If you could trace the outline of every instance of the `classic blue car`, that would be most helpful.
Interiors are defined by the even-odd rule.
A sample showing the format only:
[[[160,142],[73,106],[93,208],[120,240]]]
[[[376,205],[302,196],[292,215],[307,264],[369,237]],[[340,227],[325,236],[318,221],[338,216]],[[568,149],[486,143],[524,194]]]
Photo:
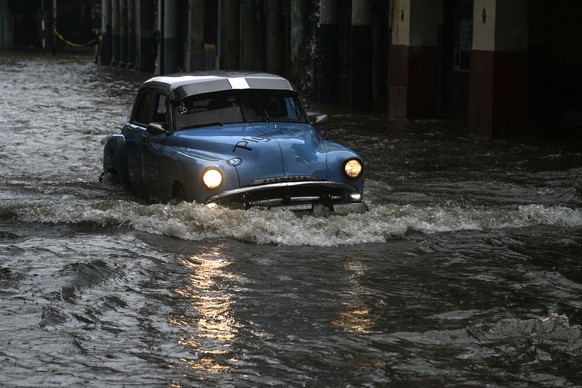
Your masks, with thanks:
[[[364,184],[364,167],[361,157],[353,151],[337,143],[322,139],[315,128],[311,125],[292,85],[284,78],[272,74],[212,72],[153,77],[145,82],[139,90],[128,122],[123,127],[120,133],[108,138],[104,150],[104,174],[110,174],[129,186],[133,192],[145,198],[156,198],[161,201],[181,200],[246,208],[258,206],[268,208],[283,207],[291,210],[308,211],[326,209],[339,213],[364,212],[368,208],[362,200]],[[327,118],[321,115],[314,124]]]

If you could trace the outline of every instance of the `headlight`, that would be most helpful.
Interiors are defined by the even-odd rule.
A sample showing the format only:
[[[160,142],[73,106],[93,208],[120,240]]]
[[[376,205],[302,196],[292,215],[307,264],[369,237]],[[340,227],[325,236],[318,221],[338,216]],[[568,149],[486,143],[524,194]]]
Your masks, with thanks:
[[[349,159],[344,165],[344,171],[347,176],[351,178],[355,178],[359,177],[362,173],[363,169],[362,165],[360,161],[356,159]]]
[[[215,168],[208,168],[202,175],[202,179],[205,186],[210,189],[215,189],[219,187],[222,183],[223,179],[222,173],[217,169]]]

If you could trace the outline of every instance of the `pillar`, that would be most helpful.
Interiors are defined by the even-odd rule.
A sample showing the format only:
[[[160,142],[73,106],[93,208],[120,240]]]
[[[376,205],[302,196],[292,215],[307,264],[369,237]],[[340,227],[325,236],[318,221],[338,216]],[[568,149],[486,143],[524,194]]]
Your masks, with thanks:
[[[319,96],[319,103],[326,105],[339,105],[339,42],[339,0],[321,0],[320,5],[320,29],[319,33],[320,47]]]
[[[120,53],[118,66],[123,67],[127,66],[128,56],[128,41],[127,36],[128,28],[127,21],[128,23],[127,10],[127,4],[128,0],[119,0],[119,47]]]
[[[41,1],[40,27],[40,31],[41,47],[44,54],[46,52],[47,42],[47,21],[46,5],[44,1]],[[0,9],[4,9],[4,5],[0,5]],[[100,42],[98,42],[98,49],[100,46]],[[0,35],[2,33],[0,27]],[[0,48],[2,46],[0,42]],[[1,41],[1,37],[0,40]]]
[[[10,11],[8,1],[6,0],[0,0],[0,49],[6,50],[12,48],[13,42],[13,31],[14,29],[13,16]]]
[[[52,55],[56,55],[58,47],[57,44],[57,38],[56,34],[57,28],[58,27],[57,22],[58,18],[57,17],[58,14],[57,9],[57,0],[53,0],[52,3],[52,27],[53,33],[51,34],[52,36]]]
[[[112,37],[111,14],[111,0],[102,0],[102,22],[100,40],[100,56],[99,60],[101,65],[107,65],[111,64],[112,58]]]
[[[222,40],[221,45],[222,63],[221,68],[231,70],[239,68],[239,50],[240,42],[239,35],[240,17],[238,0],[222,0],[222,10],[221,14],[222,18],[221,26],[222,30],[221,36]]]
[[[155,71],[156,43],[154,30],[155,30],[154,0],[140,0],[135,3],[136,7],[135,11],[136,19],[136,69],[140,71],[152,73]]]
[[[242,24],[242,52],[241,69],[250,70],[258,69],[257,50],[257,9],[256,0],[241,0]]]
[[[394,0],[393,6],[392,35],[392,44],[390,50],[389,79],[389,116],[396,118],[417,118],[436,117],[437,112],[438,56],[438,29],[442,21],[443,0]]]
[[[162,42],[161,55],[162,61],[162,65],[160,70],[161,74],[167,74],[176,72],[178,69],[178,58],[179,46],[178,31],[177,27],[178,23],[178,2],[174,0],[162,0],[162,11],[161,20],[162,24],[161,28]]]
[[[357,111],[365,111],[372,110],[373,106],[373,47],[372,24],[372,7],[371,0],[352,0],[352,21],[351,54],[351,109]]]
[[[111,0],[111,14],[112,36],[112,56],[111,65],[115,66],[119,63],[120,59],[120,40],[119,17],[119,2],[125,0]]]
[[[473,44],[470,63],[469,112],[469,130],[473,133],[490,137],[499,137],[521,133],[525,131],[527,112],[526,100],[527,96],[527,78],[528,22],[528,0],[474,0],[473,32]]]
[[[189,49],[187,48],[185,68],[189,71],[203,70],[205,66],[204,35],[205,23],[204,15],[205,13],[205,4],[204,0],[189,0],[189,25],[188,32],[189,36],[188,41]]]
[[[284,71],[283,57],[284,53],[283,32],[281,17],[281,0],[270,0],[265,2],[266,10],[266,68],[268,72],[280,75],[283,75]]]
[[[309,11],[308,6],[309,4],[307,0],[291,0],[291,32],[290,36],[291,60],[291,82],[302,91],[306,89],[313,82],[309,78],[310,71],[309,70],[309,54],[308,35]]]
[[[131,69],[135,68],[136,60],[136,26],[135,22],[136,18],[135,11],[136,0],[128,0],[127,3],[127,49],[128,53],[127,62],[127,67]]]

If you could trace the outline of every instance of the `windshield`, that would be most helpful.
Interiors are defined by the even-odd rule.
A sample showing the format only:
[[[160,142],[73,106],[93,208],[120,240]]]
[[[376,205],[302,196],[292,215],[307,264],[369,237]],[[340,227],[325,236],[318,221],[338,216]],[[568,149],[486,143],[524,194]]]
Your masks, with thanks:
[[[247,122],[279,122],[283,121],[292,122],[307,122],[295,93],[266,90],[230,90],[188,97],[174,104],[174,114],[176,125],[176,130],[205,126]]]

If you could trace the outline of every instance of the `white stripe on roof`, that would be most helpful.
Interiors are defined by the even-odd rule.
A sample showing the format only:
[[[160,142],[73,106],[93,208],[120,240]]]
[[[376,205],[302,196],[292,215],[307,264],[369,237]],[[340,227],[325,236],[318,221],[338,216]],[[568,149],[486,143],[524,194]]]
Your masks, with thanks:
[[[245,78],[239,77],[235,78],[228,78],[228,81],[233,89],[249,89],[250,87],[248,83]]]

